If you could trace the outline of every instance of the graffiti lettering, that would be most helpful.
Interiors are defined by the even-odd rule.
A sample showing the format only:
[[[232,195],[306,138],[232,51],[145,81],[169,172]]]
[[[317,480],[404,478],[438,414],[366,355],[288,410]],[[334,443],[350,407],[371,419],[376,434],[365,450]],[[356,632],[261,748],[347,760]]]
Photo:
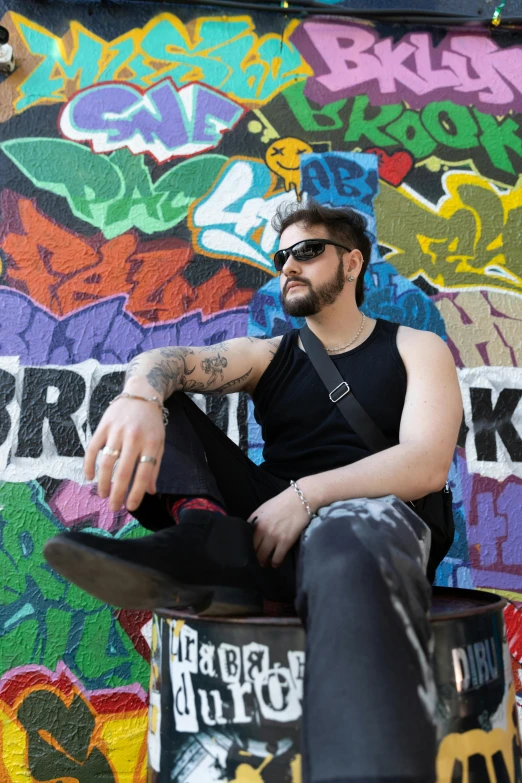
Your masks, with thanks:
[[[165,77],[169,76],[177,87],[183,87],[198,74],[196,81],[223,92],[239,102],[263,103],[297,78],[303,79],[312,73],[289,38],[298,24],[297,20],[290,22],[282,34],[270,33],[260,36],[256,33],[254,21],[248,16],[225,18],[201,17],[193,21],[188,29],[177,16],[165,12],[155,17],[142,28],[135,28],[111,41],[105,41],[74,20],[62,39],[17,13],[11,13],[10,17],[28,52],[38,56],[38,62],[18,88],[19,97],[15,105],[16,112],[20,112],[36,104],[67,102],[71,84],[81,89],[100,82],[127,81],[145,88]],[[129,79],[129,63],[132,74]]]
[[[234,258],[273,273],[275,272],[271,255],[276,247],[277,235],[271,225],[271,220],[279,204],[297,199],[294,191],[288,194],[284,191],[274,192],[274,178],[261,161],[235,158],[230,160],[221,173],[211,191],[191,208],[189,215],[189,225],[192,230],[194,243],[202,253],[220,258]]]
[[[42,552],[45,541],[63,530],[45,502],[42,487],[35,482],[2,483],[0,485],[0,503],[3,534],[0,549],[0,566],[9,576],[9,584],[2,587],[0,639],[4,650],[9,650],[10,667],[44,666],[54,669],[64,656],[63,648],[56,645],[56,639],[62,639],[67,648],[66,660],[77,676],[82,678],[87,687],[102,688],[130,682],[148,684],[149,666],[135,651],[131,640],[115,617],[112,610],[72,585],[65,587],[65,582],[45,564]],[[142,534],[133,521],[117,533],[115,537],[134,538]],[[96,659],[88,653],[94,646],[97,650]],[[34,672],[30,677],[34,683]]]
[[[3,239],[0,232],[0,246],[6,261],[4,284],[23,290],[52,313],[62,316],[78,310],[86,305],[118,294],[126,296],[125,309],[143,324],[172,320],[196,309],[206,315],[247,304],[251,297],[251,289],[238,290],[234,276],[227,268],[223,268],[199,285],[191,285],[184,276],[192,255],[192,249],[183,241],[172,238],[142,242],[134,231],[104,242],[99,237],[87,238],[57,225],[36,208],[33,202],[4,190],[0,199],[7,222]]]
[[[300,718],[304,675],[304,651],[288,651],[288,666],[276,664],[271,668],[269,658],[270,652],[268,647],[253,643],[241,647],[225,643],[210,648],[207,642],[201,642],[198,631],[179,620],[170,626],[171,634],[171,646],[170,665],[174,691],[174,712],[177,731],[196,733],[200,732],[200,724],[212,726],[230,723],[250,723],[254,715],[259,714],[263,721],[283,723],[294,722]],[[209,666],[219,677],[220,681],[227,686],[221,690],[216,690],[219,684],[214,678],[210,683],[214,686],[211,691],[204,687],[194,687],[207,682],[201,677],[208,676]]]
[[[461,692],[480,687],[499,678],[499,668],[497,658],[496,646],[494,636],[463,647],[452,648],[452,657],[457,691]]]
[[[507,708],[506,728],[496,728],[490,731],[475,729],[461,733],[452,733],[444,737],[439,747],[437,762],[437,783],[464,783],[470,780],[479,779],[485,783],[521,783],[520,752],[514,690],[511,686]]]
[[[470,390],[470,398],[474,431],[477,460],[497,462],[496,432],[501,439],[509,454],[510,459],[517,462],[522,462],[522,439],[518,434],[513,424],[512,419],[519,402],[522,397],[522,389],[502,389],[494,406],[492,402],[492,390],[487,388],[472,388]]]
[[[80,363],[91,357],[103,364],[125,364],[141,351],[168,345],[206,345],[243,335],[246,329],[246,309],[240,308],[216,313],[210,317],[203,317],[200,311],[196,311],[172,322],[143,327],[123,310],[124,298],[114,297],[84,308],[63,319],[59,319],[36,305],[27,297],[9,288],[0,288],[0,326],[3,344],[12,351],[13,373],[17,372],[16,360],[25,365],[40,365],[44,364],[67,365]],[[1,364],[9,371],[7,359]]]
[[[380,39],[379,34],[366,26],[318,21],[305,21],[294,33],[292,40],[314,70],[314,76],[306,82],[306,95],[322,105],[339,98],[366,93],[374,104],[389,103],[401,98],[414,108],[420,108],[433,100],[449,96],[454,103],[466,105],[472,102],[481,110],[494,114],[509,110],[520,111],[522,107],[522,94],[518,77],[522,63],[522,46],[518,45],[502,48],[488,37],[457,33],[447,33],[443,41],[435,47],[430,33],[409,33],[395,46],[391,38]]]
[[[10,774],[5,783],[19,777],[21,757],[24,758],[23,773],[41,781],[68,780],[85,783],[98,778],[107,783],[115,783],[124,770],[125,777],[136,780],[145,774],[146,758],[146,745],[144,734],[147,713],[145,693],[141,686],[100,692],[87,692],[65,665],[61,662],[54,671],[41,667],[13,669],[4,680],[0,695],[0,723],[4,723],[2,732],[4,742],[20,748],[20,754],[6,754],[3,759]],[[4,722],[5,710],[13,712],[13,719],[8,725]]]
[[[499,290],[482,291],[476,289],[457,293],[445,293],[436,296],[435,302],[443,318],[454,357],[459,366],[473,367],[481,365],[514,366],[522,366],[522,350],[518,339],[522,317],[522,300],[518,297]]]
[[[466,439],[466,455],[469,471],[501,480],[512,474],[522,478],[522,405],[518,405],[522,397],[522,370],[517,368],[478,367],[459,370],[459,378],[463,395],[465,419],[469,429]]]
[[[412,279],[422,274],[433,286],[446,290],[467,287],[487,287],[518,291],[522,290],[522,265],[518,247],[522,224],[522,184],[502,193],[486,180],[474,174],[451,172],[442,179],[446,194],[436,207],[429,208],[425,200],[417,197],[412,191],[400,191],[383,183],[375,205],[379,229],[379,242],[393,249],[388,258],[402,275]],[[403,225],[415,226],[415,232],[404,231]],[[401,214],[401,222],[394,219],[397,214]]]
[[[328,104],[322,108],[313,105],[304,95],[304,83],[298,83],[284,90],[283,96],[299,124],[300,129],[321,139],[327,136],[334,148],[342,148],[347,143],[375,146],[388,150],[398,148],[409,151],[418,162],[434,157],[448,162],[461,162],[463,157],[470,159],[478,172],[508,184],[515,184],[518,176],[518,164],[522,158],[522,137],[519,124],[512,116],[498,117],[480,112],[477,108],[459,105],[447,100],[432,102],[417,112],[401,103],[374,107],[366,94]],[[268,108],[265,113],[275,118]]]
[[[99,422],[102,413],[118,388],[118,380],[122,380],[124,368],[100,365],[92,359],[71,369],[60,367],[20,367],[17,373],[21,390],[20,404],[11,395],[13,387],[12,362],[0,359],[0,398],[4,403],[4,416],[9,417],[11,426],[3,428],[3,439],[0,443],[0,479],[14,481],[26,481],[44,474],[56,478],[70,478],[82,483],[82,461],[86,441]],[[208,404],[206,411],[211,419],[224,426],[229,438],[242,445],[246,439],[246,411],[244,403],[238,404],[238,394],[225,396]],[[197,396],[204,410],[208,398]]]
[[[162,163],[174,157],[193,155],[218,146],[224,132],[234,127],[245,111],[236,103],[213,89],[197,84],[187,85],[178,90],[168,77],[144,92],[133,86],[115,83],[92,86],[77,94],[66,106],[60,117],[60,130],[66,138],[77,141],[89,141],[95,153],[111,152],[126,147],[134,154],[147,153]]]
[[[189,205],[207,191],[226,159],[219,155],[202,155],[180,163],[165,173],[154,184],[142,156],[133,156],[128,149],[117,150],[109,157],[95,154],[79,143],[51,138],[45,139],[19,139],[2,143],[1,149],[35,185],[65,198],[73,214],[81,219],[102,230],[106,238],[114,238],[134,227],[148,234],[173,227],[186,217]]]
[[[354,153],[324,153],[304,155],[302,159],[302,188],[309,196],[326,204],[337,205],[355,206],[366,213],[373,213],[373,200],[378,188],[377,168],[367,165],[371,159],[369,155]]]

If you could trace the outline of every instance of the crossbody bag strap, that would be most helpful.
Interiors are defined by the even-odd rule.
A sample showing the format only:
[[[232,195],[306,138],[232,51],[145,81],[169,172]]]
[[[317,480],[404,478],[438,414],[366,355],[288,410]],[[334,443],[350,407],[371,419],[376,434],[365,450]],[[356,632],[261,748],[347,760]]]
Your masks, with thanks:
[[[306,324],[300,330],[301,341],[312,364],[328,391],[330,400],[337,406],[353,430],[373,453],[389,448],[393,445],[377,426],[354,396],[347,382],[340,373],[321,342]]]

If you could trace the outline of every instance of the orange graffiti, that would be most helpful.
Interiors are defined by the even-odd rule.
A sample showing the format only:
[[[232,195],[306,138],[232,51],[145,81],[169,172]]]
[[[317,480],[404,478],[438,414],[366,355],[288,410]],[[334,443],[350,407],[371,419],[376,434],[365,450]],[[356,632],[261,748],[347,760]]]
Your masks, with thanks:
[[[0,247],[6,258],[5,283],[26,294],[55,314],[63,316],[102,299],[123,294],[127,296],[126,310],[142,324],[176,319],[193,310],[200,310],[205,315],[247,304],[253,293],[250,289],[238,289],[233,274],[225,267],[198,286],[191,285],[183,275],[193,256],[193,251],[187,243],[175,238],[141,241],[134,230],[108,241],[100,234],[87,238],[58,225],[45,215],[31,200],[3,192],[15,218],[7,221],[7,228],[0,240]]]

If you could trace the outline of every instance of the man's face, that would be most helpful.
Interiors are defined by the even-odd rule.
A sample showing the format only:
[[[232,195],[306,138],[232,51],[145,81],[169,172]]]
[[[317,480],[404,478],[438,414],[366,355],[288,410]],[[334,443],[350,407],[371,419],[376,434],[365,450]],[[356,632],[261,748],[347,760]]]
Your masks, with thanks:
[[[283,308],[288,315],[296,317],[304,317],[317,314],[325,307],[333,304],[338,298],[344,288],[346,277],[342,257],[340,260],[336,246],[326,245],[323,253],[310,261],[298,262],[291,256],[287,259],[280,276],[281,293]],[[279,249],[285,249],[305,239],[318,238],[330,239],[323,225],[306,228],[301,224],[297,223],[288,227],[280,237]]]

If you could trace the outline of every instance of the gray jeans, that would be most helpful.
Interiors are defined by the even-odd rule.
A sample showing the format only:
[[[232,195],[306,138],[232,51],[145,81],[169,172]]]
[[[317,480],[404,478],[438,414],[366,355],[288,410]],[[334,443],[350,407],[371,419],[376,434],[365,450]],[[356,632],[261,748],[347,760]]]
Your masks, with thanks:
[[[434,720],[435,688],[430,662],[432,639],[428,617],[432,590],[425,575],[430,543],[430,530],[411,508],[392,495],[384,498],[340,501],[320,510],[280,569],[252,568],[245,576],[245,586],[255,586],[271,600],[293,601],[307,631],[306,663],[302,739],[305,783],[377,783],[434,783],[435,777],[436,736]],[[287,483],[256,466],[185,394],[176,394],[168,401],[170,410],[166,449],[158,482],[159,493],[181,496],[206,495],[223,504],[229,514],[247,518],[258,506],[287,487]],[[150,530],[173,524],[156,497],[148,496],[135,515]]]

